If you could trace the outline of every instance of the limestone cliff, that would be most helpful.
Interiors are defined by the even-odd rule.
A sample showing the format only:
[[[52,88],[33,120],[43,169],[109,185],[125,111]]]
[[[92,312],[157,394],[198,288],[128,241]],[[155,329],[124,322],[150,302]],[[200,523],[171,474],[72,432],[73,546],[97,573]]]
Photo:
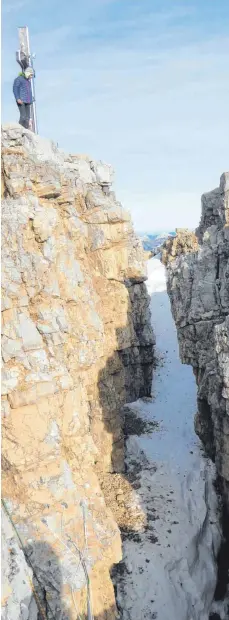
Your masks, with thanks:
[[[215,460],[219,476],[222,482],[223,492],[229,508],[229,311],[229,172],[221,176],[219,188],[202,196],[202,212],[200,225],[195,234],[184,230],[178,230],[175,239],[167,242],[163,250],[162,259],[167,265],[168,280],[167,284],[174,318],[177,327],[181,358],[183,362],[193,366],[198,388],[198,412],[196,418],[196,429],[211,456]]]
[[[121,559],[120,535],[112,514],[104,499],[101,487],[108,472],[122,472],[124,448],[121,409],[124,403],[150,393],[154,342],[149,319],[149,302],[145,286],[145,261],[141,245],[134,234],[129,215],[116,200],[111,188],[113,173],[109,166],[83,155],[67,156],[48,141],[36,136],[17,125],[3,127],[2,142],[2,289],[2,323],[3,493],[6,509],[3,531],[4,543],[7,547],[4,556],[4,572],[9,581],[3,590],[3,620],[54,618],[69,620],[83,616],[87,608],[87,572],[90,576],[94,616],[101,620],[115,617],[115,599],[109,571],[112,565]],[[19,570],[23,579],[14,578]]]

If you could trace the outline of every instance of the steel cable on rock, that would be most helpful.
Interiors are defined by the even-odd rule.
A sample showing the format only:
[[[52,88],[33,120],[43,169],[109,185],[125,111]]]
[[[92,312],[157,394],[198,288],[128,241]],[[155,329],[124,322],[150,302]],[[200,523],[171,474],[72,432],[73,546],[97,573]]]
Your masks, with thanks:
[[[73,545],[77,552],[81,564],[83,568],[86,580],[87,588],[87,620],[94,620],[92,609],[90,586],[90,581],[88,573],[86,564],[81,551],[72,540],[68,535],[69,542]],[[43,585],[40,581],[29,557],[27,554],[25,546],[19,533],[17,530],[16,526],[3,498],[2,499],[2,504],[5,511],[8,517],[19,542],[19,546],[23,553],[25,557],[26,561],[30,567],[35,578],[40,587],[43,588]],[[44,612],[43,606],[36,592],[33,584],[29,575],[26,575],[38,606],[40,612],[44,620],[47,620],[47,615],[45,610]],[[77,557],[76,555],[64,541],[60,539],[58,535],[50,529],[45,519],[43,517],[41,520],[51,532],[54,536],[67,550],[70,553],[75,557]],[[46,599],[46,604],[53,620],[55,620],[55,617],[49,604]],[[84,531],[86,534],[86,525],[84,521]],[[83,519],[85,522],[85,514],[83,511]]]
[[[19,547],[23,553],[25,557],[27,563],[30,567],[35,578],[40,587],[43,589],[43,585],[40,581],[29,557],[27,554],[25,546],[13,520],[9,512],[5,502],[2,497],[1,501],[5,512],[8,517],[19,542]],[[41,602],[36,591],[33,583],[29,575],[26,576],[28,580],[38,607],[41,614],[44,620],[47,620],[47,614],[43,607],[43,601]],[[56,620],[51,608],[47,600],[46,601],[46,605],[51,615],[52,620]]]

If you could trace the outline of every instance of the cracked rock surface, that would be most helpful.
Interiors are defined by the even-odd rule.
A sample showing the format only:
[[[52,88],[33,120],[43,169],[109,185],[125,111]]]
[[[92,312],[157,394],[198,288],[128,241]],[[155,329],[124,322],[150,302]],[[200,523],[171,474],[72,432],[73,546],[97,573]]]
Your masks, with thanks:
[[[167,284],[173,315],[177,328],[181,358],[184,363],[192,365],[196,378],[198,389],[198,411],[196,417],[196,430],[203,441],[210,456],[215,460],[218,473],[222,482],[224,498],[229,508],[229,172],[222,174],[218,188],[202,196],[202,211],[200,225],[195,234],[184,230],[178,230],[176,237],[165,244],[162,255],[163,262],[167,265]]]
[[[24,552],[16,550],[15,563],[23,573],[26,556],[36,572],[31,577],[34,589],[45,610],[47,619],[69,620],[87,612],[85,567],[90,576],[94,616],[100,620],[116,618],[116,608],[110,568],[121,559],[120,531],[106,502],[101,488],[108,474],[122,472],[124,465],[124,449],[122,407],[127,402],[148,394],[151,389],[154,338],[149,318],[149,300],[145,285],[145,257],[140,243],[134,233],[129,215],[117,200],[112,190],[113,172],[110,166],[81,155],[66,155],[47,140],[33,134],[18,125],[3,126],[2,139],[2,325],[3,498],[24,544]],[[9,552],[6,548],[3,596],[3,620],[40,620],[32,590],[12,574]]]

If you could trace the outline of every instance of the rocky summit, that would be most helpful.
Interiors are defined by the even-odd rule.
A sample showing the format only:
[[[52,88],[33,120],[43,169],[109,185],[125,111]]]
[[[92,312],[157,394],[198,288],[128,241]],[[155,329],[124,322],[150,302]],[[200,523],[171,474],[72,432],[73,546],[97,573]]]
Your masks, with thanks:
[[[134,233],[129,214],[121,206],[112,190],[113,172],[110,166],[92,160],[86,155],[67,155],[50,142],[35,135],[17,125],[3,127],[2,138],[2,327],[3,484],[2,493],[4,500],[2,529],[3,541],[3,591],[2,620],[53,618],[64,620],[79,617],[90,617],[90,597],[92,592],[94,617],[100,620],[114,618],[116,605],[109,569],[122,558],[119,529],[101,491],[107,476],[124,469],[124,448],[122,410],[123,404],[151,392],[154,336],[150,324],[149,300],[145,285],[145,257],[140,243]],[[226,327],[220,308],[215,306],[214,324],[218,322],[218,363],[221,374],[214,379],[225,376],[222,346]],[[210,238],[226,235],[226,229],[212,226]],[[221,246],[207,240],[206,247],[212,256]]]

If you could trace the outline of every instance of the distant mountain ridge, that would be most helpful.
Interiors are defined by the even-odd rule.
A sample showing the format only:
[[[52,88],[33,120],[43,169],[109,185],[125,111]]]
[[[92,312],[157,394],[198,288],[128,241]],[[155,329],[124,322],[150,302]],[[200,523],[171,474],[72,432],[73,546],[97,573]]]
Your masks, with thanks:
[[[143,247],[145,251],[153,251],[158,247],[160,247],[165,240],[166,239],[170,237],[174,237],[176,233],[174,232],[176,231],[162,232],[158,231],[154,233],[139,233],[138,235],[141,240]]]

